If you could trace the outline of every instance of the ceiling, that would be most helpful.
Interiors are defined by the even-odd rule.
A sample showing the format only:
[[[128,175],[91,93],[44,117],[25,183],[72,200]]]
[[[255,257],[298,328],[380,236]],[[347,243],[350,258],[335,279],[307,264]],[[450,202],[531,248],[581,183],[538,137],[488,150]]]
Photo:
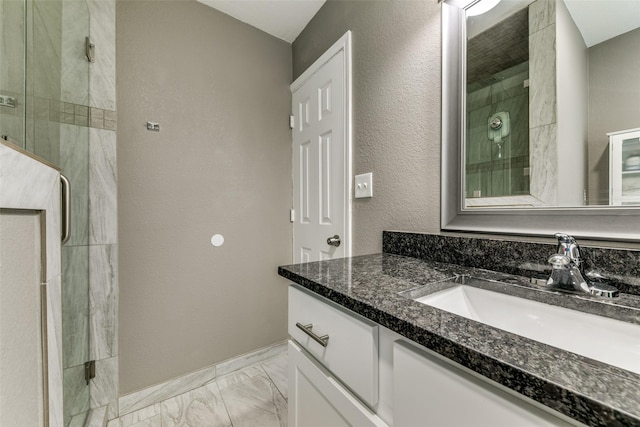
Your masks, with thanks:
[[[283,40],[292,43],[320,8],[327,0],[196,0]],[[584,0],[565,0],[566,5],[582,34],[588,48],[589,47],[636,28],[640,27],[640,0],[608,0],[604,1]],[[510,10],[518,9],[532,0],[512,0],[503,3],[497,8],[491,11],[492,14],[504,9],[494,22],[500,21]]]
[[[571,16],[583,37],[586,46],[590,47],[617,36],[640,27],[640,0],[564,0]],[[489,27],[494,25],[518,10],[528,6],[533,0],[507,0],[498,2],[496,7],[481,15],[469,17],[467,21],[467,37],[471,38],[484,31]]]
[[[467,89],[469,93],[473,91],[490,85],[505,78],[500,72],[524,63],[529,60],[528,15],[528,9],[524,8],[502,20],[499,25],[495,25],[468,40],[467,45]],[[496,44],[496,40],[501,41]]]
[[[285,41],[292,43],[317,12],[326,0],[196,0]]]
[[[605,1],[565,0],[565,3],[573,19],[581,32],[587,48],[619,35],[640,27],[640,1],[636,0],[611,0]]]

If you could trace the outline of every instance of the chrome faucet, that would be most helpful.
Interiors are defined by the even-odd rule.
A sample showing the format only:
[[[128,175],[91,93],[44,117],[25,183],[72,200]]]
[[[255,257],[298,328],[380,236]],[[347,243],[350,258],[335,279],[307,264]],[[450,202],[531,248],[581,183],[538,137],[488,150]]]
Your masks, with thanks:
[[[547,286],[551,289],[566,292],[582,294],[588,294],[594,296],[606,298],[615,298],[619,296],[619,292],[617,288],[608,284],[594,281],[585,273],[584,261],[579,245],[573,237],[562,233],[556,233],[555,236],[558,241],[557,253],[553,254],[548,260],[552,267],[551,275],[547,282]]]

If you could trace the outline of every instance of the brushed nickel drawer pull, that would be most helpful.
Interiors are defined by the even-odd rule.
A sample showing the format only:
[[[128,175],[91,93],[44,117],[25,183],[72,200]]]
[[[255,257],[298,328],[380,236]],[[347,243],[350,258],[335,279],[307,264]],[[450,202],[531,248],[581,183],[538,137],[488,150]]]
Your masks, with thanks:
[[[328,342],[329,338],[329,335],[318,336],[318,335],[313,332],[312,333],[313,324],[302,325],[301,323],[297,322],[295,325],[309,336],[315,341],[324,347],[327,347]]]

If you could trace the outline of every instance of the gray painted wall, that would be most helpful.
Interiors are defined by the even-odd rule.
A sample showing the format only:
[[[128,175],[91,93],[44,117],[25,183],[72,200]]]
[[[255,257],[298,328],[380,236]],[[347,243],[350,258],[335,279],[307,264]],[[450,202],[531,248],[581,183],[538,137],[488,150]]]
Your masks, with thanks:
[[[595,202],[608,204],[609,160],[608,138],[605,133],[640,127],[640,120],[638,116],[638,99],[640,99],[640,80],[637,75],[640,68],[640,29],[636,29],[607,41],[591,47],[588,52],[589,58],[589,113],[588,128],[589,150],[589,200]]]
[[[295,79],[329,47],[348,30],[352,30],[353,56],[353,174],[373,172],[374,197],[370,199],[353,199],[353,255],[381,252],[382,230],[439,232],[440,211],[441,41],[440,6],[434,1],[327,1],[293,44],[293,70]]]
[[[562,206],[583,206],[584,193],[587,188],[587,159],[588,145],[587,141],[588,67],[588,51],[583,39],[564,2],[560,1],[556,6],[557,98],[557,125],[558,169],[557,181],[558,195],[558,204]]]
[[[277,266],[291,262],[292,229],[287,217],[291,202],[291,136],[287,121],[290,109],[291,46],[195,1],[119,1],[117,5],[118,151],[120,263],[120,395],[128,393],[286,339],[286,281],[277,276]],[[225,244],[215,249],[209,242],[214,233],[224,234]],[[160,133],[148,132],[145,127],[147,121],[160,122]]]

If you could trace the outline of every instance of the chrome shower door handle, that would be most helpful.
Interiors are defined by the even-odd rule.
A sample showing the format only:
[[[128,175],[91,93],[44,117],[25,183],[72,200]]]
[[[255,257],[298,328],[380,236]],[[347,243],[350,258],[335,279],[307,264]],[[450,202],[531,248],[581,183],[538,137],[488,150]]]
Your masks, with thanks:
[[[341,243],[341,240],[339,235],[335,235],[332,237],[327,238],[327,244],[330,246],[339,247]]]
[[[70,183],[68,179],[62,174],[60,174],[61,186],[61,245],[64,245],[70,239],[71,215],[70,188]]]

